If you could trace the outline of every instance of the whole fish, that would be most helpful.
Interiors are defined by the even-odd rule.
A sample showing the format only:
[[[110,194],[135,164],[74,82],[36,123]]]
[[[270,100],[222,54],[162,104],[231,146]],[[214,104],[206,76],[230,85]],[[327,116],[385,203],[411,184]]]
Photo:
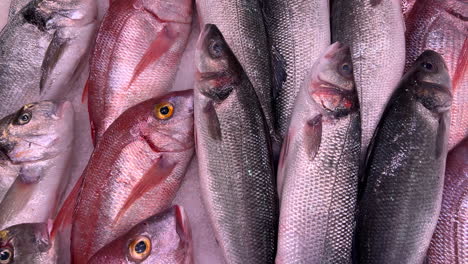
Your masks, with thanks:
[[[242,67],[215,25],[207,24],[203,29],[197,44],[195,63],[198,70],[195,87],[195,111],[197,146],[197,154],[199,161],[199,174],[203,200],[215,231],[215,236],[222,250],[227,263],[273,263],[276,249],[278,206],[272,162],[272,153],[269,143],[268,129],[254,89]]]
[[[431,49],[441,54],[447,64],[449,73],[452,78],[452,86],[453,102],[451,112],[451,121],[449,139],[449,150],[457,144],[464,138],[468,136],[468,2],[455,0],[428,0],[424,1],[417,1],[408,17],[406,21],[406,48],[407,56],[406,63],[408,69],[420,53],[427,49]]]
[[[350,46],[353,65],[354,77],[359,100],[362,130],[361,137],[361,153],[365,154],[367,148],[387,103],[398,84],[403,72],[405,60],[405,48],[404,23],[401,10],[400,0],[334,0],[332,6],[332,42],[339,41]]]
[[[74,112],[71,103],[67,101],[60,103],[48,101],[43,101],[38,103],[28,104],[15,113],[0,120],[0,148],[12,163],[19,167],[18,175],[0,204],[0,230],[13,225],[24,223],[46,222],[56,214],[58,205],[69,181],[69,161],[72,153],[73,137]]]
[[[184,50],[191,30],[192,10],[192,0],[115,0],[111,5],[100,27],[90,65],[91,70],[88,83],[90,120],[95,142],[101,138],[105,131],[117,117],[130,107],[148,99],[166,94],[172,86],[182,54]]]
[[[282,151],[280,160],[279,177],[284,179],[284,186],[282,190],[278,245],[276,263],[350,263],[355,220],[358,180],[358,171],[360,156],[360,121],[357,96],[353,78],[351,57],[349,47],[334,42],[318,59],[303,86],[296,101],[290,127]]]
[[[424,51],[403,78],[388,105],[374,137],[368,157],[365,173],[367,180],[363,182],[363,192],[359,204],[359,214],[357,235],[359,263],[406,263],[417,264],[423,262],[439,215],[443,186],[449,124],[449,110],[452,98],[450,91],[451,81],[442,57],[434,51]]]
[[[330,26],[329,5],[328,0],[315,0],[311,1],[291,0],[272,0],[270,1],[265,1],[266,24],[270,43],[273,47],[273,58],[279,57],[276,61],[284,63],[285,75],[283,78],[272,84],[276,86],[274,89],[277,93],[275,101],[275,116],[276,126],[279,135],[283,138],[287,131],[290,119],[293,111],[295,99],[306,76],[313,64],[330,44]],[[274,69],[278,68],[278,62],[273,63]],[[279,72],[275,70],[275,78]]]
[[[253,0],[196,0],[197,10],[200,21],[201,29],[206,24],[212,24],[216,25],[247,75],[255,91],[258,98],[258,102],[263,110],[270,135],[276,140],[276,133],[274,129],[273,97],[274,93],[272,83],[272,67],[270,61],[270,52],[265,25],[263,18],[263,10],[262,1]]]
[[[441,210],[440,216],[427,253],[428,263],[449,263],[458,264],[467,263],[468,259],[468,163],[468,138],[466,138],[455,148],[448,154],[446,168]]]
[[[132,263],[163,264],[192,264],[192,245],[189,222],[183,208],[177,205],[161,213],[151,217],[140,223],[124,235],[116,239],[97,252],[90,260],[89,264],[128,264]]]
[[[32,102],[46,99],[53,100],[63,99],[69,88],[75,86],[75,82],[83,74],[87,73],[83,70],[88,66],[87,54],[96,26],[96,3],[92,0],[33,0],[12,17],[0,34],[0,116],[4,116],[25,104]]]
[[[19,169],[17,165],[13,165],[4,154],[0,150],[0,201],[2,201],[5,195],[15,180],[18,174],[18,169]]]
[[[113,240],[126,232],[133,226],[145,219],[169,207],[180,185],[186,170],[194,153],[193,122],[193,94],[191,90],[175,92],[163,97],[155,98],[143,102],[127,110],[111,125],[97,145],[81,178],[77,203],[66,203],[74,212],[71,238],[73,263],[79,264],[86,263],[94,253]]]
[[[12,226],[0,231],[0,263],[5,264],[16,263],[39,264],[55,264],[55,253],[52,249],[53,242],[49,239],[49,227],[48,223],[26,223]]]

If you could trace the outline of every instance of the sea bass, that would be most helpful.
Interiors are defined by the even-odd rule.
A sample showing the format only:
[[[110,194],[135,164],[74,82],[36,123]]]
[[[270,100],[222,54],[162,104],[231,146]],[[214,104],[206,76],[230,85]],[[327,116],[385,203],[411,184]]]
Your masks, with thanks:
[[[90,260],[88,264],[128,264],[132,263],[153,264],[192,264],[192,244],[190,231],[190,227],[187,216],[183,208],[177,205],[161,213],[151,217],[140,223],[124,235],[116,239],[97,252]]]
[[[266,24],[270,43],[273,47],[273,56],[275,59],[273,66],[277,69],[281,70],[279,63],[283,63],[285,71],[282,76],[275,70],[275,78],[281,78],[272,84],[276,86],[274,89],[277,93],[275,101],[275,118],[276,127],[281,138],[286,134],[294,106],[294,102],[306,75],[320,55],[330,44],[330,26],[329,5],[328,0],[314,0],[310,1],[294,0],[273,0],[271,1],[265,1]]]
[[[100,27],[90,65],[90,75],[88,83],[90,120],[95,142],[101,138],[105,131],[117,117],[130,107],[148,99],[166,94],[172,87],[179,63],[190,33],[192,17],[192,0],[115,0],[111,5]]]
[[[96,5],[94,0],[33,0],[12,17],[0,34],[0,116],[4,116],[25,104],[32,102],[46,99],[51,100],[63,99],[69,88],[73,86],[77,79],[83,74],[88,62],[87,55],[96,26]]]
[[[332,7],[332,40],[341,42],[350,46],[353,65],[354,77],[358,94],[360,108],[362,129],[361,138],[361,153],[364,154],[390,97],[397,86],[403,72],[405,60],[405,48],[404,23],[401,10],[400,0],[334,0]]]
[[[448,154],[445,177],[441,211],[434,234],[433,235],[427,255],[429,264],[436,264],[449,263],[458,264],[467,263],[468,259],[468,163],[468,138],[466,138],[455,148]]]
[[[406,21],[407,30],[406,35],[407,69],[415,61],[420,53],[427,49],[431,49],[441,54],[447,64],[449,73],[452,78],[452,86],[453,102],[451,112],[451,121],[449,139],[449,150],[457,144],[464,138],[468,136],[468,2],[464,1],[450,0],[427,0],[425,1],[417,1]]]
[[[72,152],[74,111],[70,102],[57,103],[49,101],[43,101],[38,103],[28,104],[15,113],[0,120],[0,148],[12,163],[20,167],[18,176],[0,204],[0,230],[16,224],[26,223],[45,222],[49,219],[54,217],[57,211],[57,207],[68,183],[69,177],[69,162]]]
[[[155,98],[143,102],[127,110],[109,127],[96,147],[86,168],[81,177],[78,197],[74,211],[72,230],[72,253],[73,263],[79,264],[86,263],[94,253],[113,240],[126,232],[133,226],[145,219],[169,207],[179,187],[194,153],[193,124],[193,94],[191,90],[180,92],[175,92],[163,97]]]
[[[366,180],[363,184],[362,198],[359,202],[359,214],[357,235],[359,263],[382,263],[417,264],[423,262],[439,215],[443,186],[449,124],[449,111],[452,99],[450,91],[451,81],[442,57],[434,51],[424,51],[403,78],[388,105],[374,137],[368,157],[365,173]]]
[[[246,74],[215,25],[208,24],[203,29],[197,44],[195,63],[198,71],[195,87],[195,110],[197,149],[197,155],[199,159],[199,173],[202,196],[214,229],[217,240],[220,245],[227,263],[273,263],[276,249],[276,242],[278,207],[268,129],[255,92]]]
[[[360,121],[357,96],[353,78],[351,57],[349,47],[334,42],[318,59],[303,86],[296,101],[291,124],[282,151],[280,160],[279,177],[284,179],[284,186],[282,190],[278,245],[276,263],[349,263],[351,258],[352,241],[355,223],[354,215],[356,207],[359,163],[360,155]]]
[[[216,25],[247,75],[255,91],[258,98],[257,104],[260,104],[265,116],[270,135],[276,140],[276,133],[274,129],[273,97],[272,74],[273,74],[269,56],[270,52],[263,16],[261,1],[241,0],[196,0],[197,10],[200,21],[201,29],[206,24],[212,24]]]

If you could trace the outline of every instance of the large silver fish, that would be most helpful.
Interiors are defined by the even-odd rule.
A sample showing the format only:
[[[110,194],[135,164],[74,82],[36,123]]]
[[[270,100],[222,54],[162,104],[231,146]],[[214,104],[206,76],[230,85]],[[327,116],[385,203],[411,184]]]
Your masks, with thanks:
[[[333,43],[318,60],[303,85],[295,104],[291,125],[284,143],[280,160],[279,175],[283,182],[279,228],[278,249],[276,263],[350,263],[353,233],[355,224],[354,216],[356,207],[358,179],[358,171],[360,156],[360,123],[357,94],[355,88],[352,71],[352,66],[349,48],[339,43]]]
[[[17,112],[0,120],[0,148],[12,163],[19,166],[19,174],[0,204],[0,230],[16,224],[27,223],[46,222],[55,215],[59,201],[68,183],[68,164],[72,152],[74,112],[70,102],[56,103],[45,101],[26,105]]]
[[[244,71],[215,25],[208,24],[202,31],[197,46],[195,62],[198,71],[195,87],[195,121],[200,180],[202,196],[215,231],[215,235],[222,249],[227,263],[273,263],[276,249],[276,239],[278,210],[277,197],[271,158],[272,153],[269,144],[269,135],[267,126],[255,92]]]
[[[84,72],[88,62],[87,55],[96,26],[96,4],[94,0],[33,0],[12,17],[0,34],[0,116],[4,116],[14,109],[18,109],[24,104],[45,99],[63,99],[69,89]]]
[[[362,131],[361,136],[362,153],[364,154],[375,130],[387,103],[396,87],[403,73],[405,61],[405,47],[404,24],[400,0],[334,0],[332,4],[332,40],[341,42],[350,46],[355,80],[360,106]]]
[[[362,198],[359,202],[359,214],[357,235],[359,263],[417,264],[423,262],[439,215],[443,187],[449,123],[449,111],[453,97],[450,92],[451,82],[445,62],[439,54],[433,51],[424,51],[403,78],[388,105],[374,137],[366,167]]]

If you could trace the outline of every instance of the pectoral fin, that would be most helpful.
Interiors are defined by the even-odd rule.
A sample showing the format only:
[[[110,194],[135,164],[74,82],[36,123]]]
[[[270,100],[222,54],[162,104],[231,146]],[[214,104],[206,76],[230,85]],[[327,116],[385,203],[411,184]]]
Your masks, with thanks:
[[[42,95],[47,87],[51,85],[52,80],[51,79],[52,74],[56,68],[58,62],[62,57],[66,50],[68,45],[66,40],[60,38],[56,33],[53,38],[48,48],[42,64],[41,71],[42,72],[40,84],[40,94]]]

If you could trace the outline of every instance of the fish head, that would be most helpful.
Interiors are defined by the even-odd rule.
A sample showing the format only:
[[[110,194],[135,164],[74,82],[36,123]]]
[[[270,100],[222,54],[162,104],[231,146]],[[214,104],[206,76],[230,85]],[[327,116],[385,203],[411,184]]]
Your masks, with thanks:
[[[441,55],[434,51],[430,50],[426,50],[421,54],[402,80],[410,83],[416,98],[418,100],[428,109],[433,112],[442,113],[448,111],[452,103],[451,84],[451,79],[445,62]]]
[[[73,139],[71,134],[72,132],[74,117],[74,112],[71,103],[67,101],[63,102],[42,101],[42,102],[28,104],[24,106],[18,111],[0,120],[0,150],[14,163],[18,163],[44,160],[59,155],[64,145],[69,146]]]
[[[228,97],[234,87],[240,83],[242,78],[242,68],[217,27],[212,24],[206,24],[200,35],[197,45],[195,57],[197,71],[197,86],[201,93],[217,102],[221,101]]]
[[[46,223],[29,223],[25,224],[19,224],[0,231],[0,264],[17,263],[53,263],[52,243],[49,237],[50,224]]]
[[[102,248],[92,257],[89,263],[93,264],[104,263],[164,263],[191,263],[192,255],[192,251],[191,234],[188,219],[182,207],[176,205],[162,213],[155,215],[140,223],[124,235],[118,238]]]

